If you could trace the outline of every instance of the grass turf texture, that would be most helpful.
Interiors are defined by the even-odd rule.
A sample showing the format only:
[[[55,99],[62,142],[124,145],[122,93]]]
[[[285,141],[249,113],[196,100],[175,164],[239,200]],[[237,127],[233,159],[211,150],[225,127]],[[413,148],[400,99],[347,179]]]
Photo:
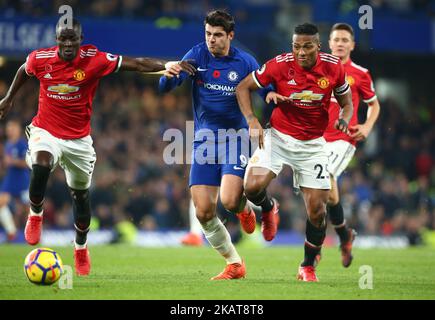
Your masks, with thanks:
[[[303,255],[303,247],[278,247],[251,249],[240,248],[239,252],[247,264],[247,278],[241,280],[225,281],[212,281],[208,279],[224,269],[224,261],[211,247],[193,248],[143,248],[124,245],[96,246],[90,248],[92,263],[91,275],[87,277],[73,276],[73,290],[60,290],[57,283],[51,286],[37,286],[29,282],[23,272],[24,258],[33,247],[22,245],[0,245],[0,299],[156,299],[160,300],[173,299],[205,299],[209,300],[216,299],[271,299],[275,300],[288,299],[435,299],[435,251],[428,248],[390,249],[354,249],[355,258],[350,268],[346,269],[342,267],[338,248],[324,248],[322,260],[317,271],[319,283],[304,283],[296,280],[296,272]],[[373,269],[373,289],[359,289],[359,282],[361,275],[358,268],[363,265],[370,265]],[[59,253],[65,265],[74,266],[72,247],[51,247]]]

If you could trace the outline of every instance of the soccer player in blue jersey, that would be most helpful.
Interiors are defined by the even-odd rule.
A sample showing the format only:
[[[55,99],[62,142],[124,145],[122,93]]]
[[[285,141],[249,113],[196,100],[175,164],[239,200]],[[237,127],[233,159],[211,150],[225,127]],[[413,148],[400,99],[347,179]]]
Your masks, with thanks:
[[[0,221],[6,232],[8,240],[11,241],[15,238],[17,230],[9,206],[10,201],[14,198],[24,203],[27,203],[27,196],[30,177],[30,171],[27,166],[25,159],[27,148],[28,148],[26,139],[22,135],[22,131],[20,122],[14,119],[7,121],[6,130],[7,141],[4,148],[4,163],[7,170],[2,182],[0,192]]]
[[[243,278],[246,273],[245,265],[231,241],[229,233],[216,214],[218,195],[225,209],[237,215],[245,232],[252,233],[255,229],[255,212],[247,205],[243,190],[243,180],[249,155],[249,141],[248,126],[239,108],[235,94],[236,87],[243,78],[258,68],[258,63],[251,55],[231,45],[234,35],[234,18],[224,11],[215,10],[209,13],[205,19],[205,42],[198,44],[188,51],[182,60],[193,61],[197,71],[195,75],[191,76],[195,135],[193,144],[192,161],[189,184],[197,216],[205,236],[211,246],[223,256],[228,264],[223,272],[212,278],[211,280]],[[159,83],[160,91],[166,92],[178,86],[189,77],[184,71],[178,78],[168,74],[161,78]],[[266,96],[266,90],[262,95]]]

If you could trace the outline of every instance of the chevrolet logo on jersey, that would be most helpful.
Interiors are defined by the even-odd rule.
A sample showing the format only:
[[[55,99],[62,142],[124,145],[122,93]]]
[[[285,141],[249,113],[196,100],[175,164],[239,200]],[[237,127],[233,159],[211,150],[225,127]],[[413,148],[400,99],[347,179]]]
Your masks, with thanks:
[[[290,96],[290,99],[295,100],[300,100],[300,102],[309,103],[315,101],[321,101],[324,95],[322,94],[313,93],[313,91],[307,90],[303,90],[305,91],[294,93],[293,92]]]
[[[59,94],[67,94],[75,92],[77,92],[80,88],[76,86],[71,86],[67,84],[60,84],[53,86],[49,86],[48,89],[50,91],[55,92]]]

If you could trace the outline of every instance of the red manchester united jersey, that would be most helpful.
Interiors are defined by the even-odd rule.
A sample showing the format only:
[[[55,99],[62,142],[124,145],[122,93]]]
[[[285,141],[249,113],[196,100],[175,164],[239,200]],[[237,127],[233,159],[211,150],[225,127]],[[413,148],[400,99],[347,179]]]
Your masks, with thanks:
[[[58,46],[34,51],[27,57],[25,69],[28,75],[37,77],[40,83],[39,105],[37,115],[32,119],[32,124],[46,130],[56,137],[63,139],[77,139],[90,134],[90,122],[92,110],[92,101],[100,78],[118,70],[122,61],[122,57],[99,51],[94,45],[83,45],[80,49],[75,59],[69,62],[60,58],[58,54]]]
[[[346,74],[347,82],[349,83],[352,93],[352,100],[354,109],[352,118],[349,124],[351,126],[358,124],[358,108],[361,96],[365,103],[373,102],[376,98],[374,87],[371,77],[368,70],[356,64],[349,59],[345,64],[343,64]],[[355,145],[356,141],[346,134],[336,129],[334,125],[339,116],[340,108],[335,97],[331,97],[331,102],[329,110],[329,123],[324,135],[326,141],[345,140]]]
[[[319,52],[316,63],[310,70],[303,69],[296,61],[292,53],[288,53],[280,55],[275,58],[270,60],[258,70],[253,73],[253,77],[258,86],[263,87],[273,84],[277,93],[290,98],[291,103],[279,103],[273,111],[270,122],[272,127],[299,140],[310,140],[323,136],[324,131],[328,124],[328,110],[332,91],[340,95],[344,94],[349,90],[349,86],[346,81],[345,77],[345,73],[339,59],[329,54]]]

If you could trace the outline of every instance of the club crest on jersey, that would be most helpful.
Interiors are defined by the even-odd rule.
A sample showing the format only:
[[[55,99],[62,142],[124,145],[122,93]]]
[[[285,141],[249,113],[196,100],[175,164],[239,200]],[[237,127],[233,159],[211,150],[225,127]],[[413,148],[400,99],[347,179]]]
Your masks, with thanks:
[[[355,81],[355,79],[351,76],[347,76],[346,79],[348,83],[350,86],[354,85]]]
[[[67,94],[71,93],[76,92],[79,90],[79,87],[75,86],[71,86],[67,84],[60,84],[53,86],[49,86],[48,89],[50,91],[55,92],[59,94]]]
[[[329,86],[330,82],[329,84],[329,79],[325,77],[322,77],[317,80],[317,82],[318,86],[322,89],[325,89]]]
[[[80,69],[76,69],[78,70],[74,71],[73,78],[78,81],[84,80],[86,75],[84,71]]]
[[[250,160],[249,162],[253,164],[257,163],[259,161],[259,157],[257,156],[253,156]]]
[[[295,92],[290,95],[290,99],[295,100],[300,100],[301,102],[305,102],[319,101],[323,98],[323,94],[312,93],[314,92],[310,90],[305,90],[301,92]]]
[[[231,70],[228,74],[228,79],[231,81],[236,81],[239,77],[237,73],[238,72],[232,71]]]
[[[114,55],[110,53],[107,53],[106,56],[107,60],[112,61],[116,61],[117,57],[118,59],[117,55]]]
[[[261,68],[256,72],[260,75],[266,70],[266,64],[263,64]]]

